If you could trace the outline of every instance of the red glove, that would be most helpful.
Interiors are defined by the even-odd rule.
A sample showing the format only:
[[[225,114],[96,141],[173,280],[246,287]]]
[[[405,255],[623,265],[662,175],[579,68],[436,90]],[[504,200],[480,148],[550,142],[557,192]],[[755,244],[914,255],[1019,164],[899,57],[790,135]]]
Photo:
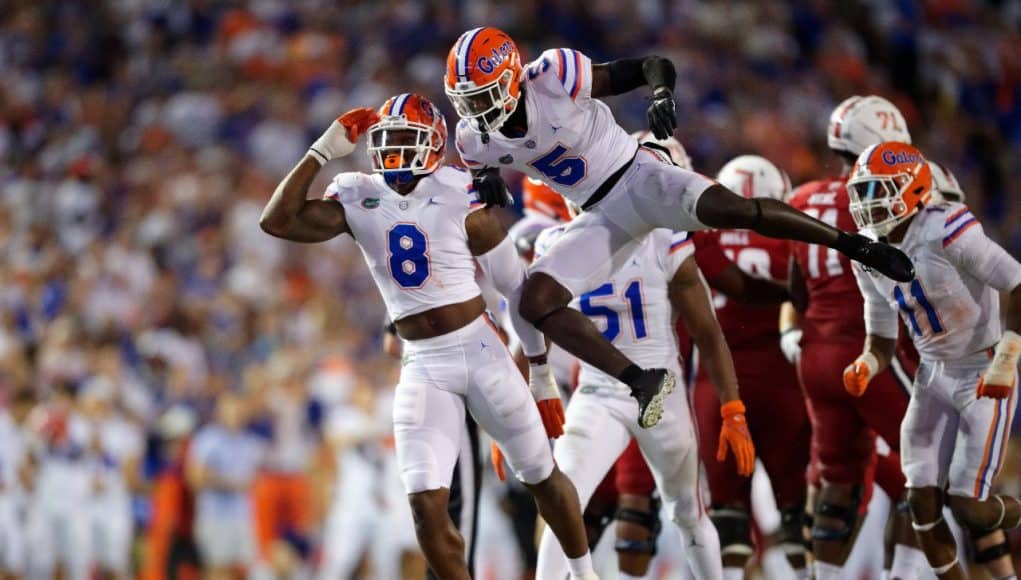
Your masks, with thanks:
[[[357,142],[358,138],[372,125],[380,121],[380,116],[376,110],[368,107],[364,107],[351,110],[338,117],[337,122],[345,127],[347,137],[350,142]]]
[[[976,394],[977,398],[986,397],[1001,399],[1009,397],[1015,385],[1018,360],[1021,356],[1021,336],[1014,332],[1007,330],[1001,339],[986,371],[979,380]]]
[[[722,405],[720,410],[723,421],[716,460],[722,462],[726,460],[728,453],[728,448],[733,451],[739,474],[746,477],[751,476],[754,470],[755,460],[755,451],[745,416],[745,407],[740,400],[733,400]]]
[[[875,374],[878,367],[878,359],[870,352],[860,356],[845,369],[843,375],[843,383],[846,391],[854,397],[861,397],[865,392],[871,379]]]
[[[565,421],[565,413],[562,402],[560,398],[537,401],[537,405],[546,433],[549,438],[556,438],[564,434],[563,427]]]
[[[368,108],[359,108],[347,112],[336,119],[316,141],[310,148],[308,154],[312,156],[322,165],[333,159],[348,155],[354,151],[358,138],[372,125],[379,121],[380,117],[374,109]]]
[[[501,450],[495,441],[491,443],[491,462],[497,476],[500,481],[505,481],[506,477],[504,465],[504,458]]]
[[[548,438],[556,438],[564,434],[563,427],[565,421],[565,414],[561,398],[551,369],[548,364],[532,364],[529,368],[529,387],[537,404]]]

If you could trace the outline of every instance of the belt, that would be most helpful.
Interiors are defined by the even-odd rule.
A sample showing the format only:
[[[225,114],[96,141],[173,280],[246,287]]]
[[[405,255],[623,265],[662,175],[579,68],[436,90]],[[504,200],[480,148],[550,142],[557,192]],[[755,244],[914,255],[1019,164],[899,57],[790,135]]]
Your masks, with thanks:
[[[637,154],[637,148],[634,156],[608,177],[584,203],[581,207],[583,211],[587,211],[593,207],[607,195],[617,183],[626,170],[631,166]]]

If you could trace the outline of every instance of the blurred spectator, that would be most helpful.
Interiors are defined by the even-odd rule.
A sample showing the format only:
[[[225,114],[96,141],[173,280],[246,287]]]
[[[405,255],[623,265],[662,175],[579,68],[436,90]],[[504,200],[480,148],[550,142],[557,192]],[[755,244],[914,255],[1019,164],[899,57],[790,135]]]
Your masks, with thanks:
[[[454,119],[442,89],[443,63],[450,45],[463,30],[484,23],[503,27],[516,39],[526,60],[548,47],[571,46],[599,61],[654,52],[671,58],[677,68],[678,135],[700,171],[709,174],[738,153],[764,154],[799,182],[828,171],[824,132],[829,111],[849,94],[879,93],[893,100],[905,114],[920,148],[955,172],[987,231],[1016,255],[1021,251],[1021,4],[1016,0],[789,2],[672,0],[498,3],[445,0],[195,2],[14,0],[0,10],[0,319],[0,394],[26,389],[45,402],[30,422],[29,455],[41,464],[25,499],[43,540],[42,564],[80,559],[75,542],[61,543],[61,554],[46,553],[57,505],[74,505],[63,491],[91,503],[94,489],[74,483],[97,460],[74,403],[50,401],[50,393],[87,385],[98,377],[114,385],[110,407],[141,431],[149,445],[137,512],[156,543],[142,551],[146,578],[165,574],[170,561],[189,562],[190,515],[166,512],[190,504],[180,470],[187,433],[177,433],[162,445],[162,418],[190,413],[198,426],[210,422],[214,401],[221,392],[243,392],[263,402],[255,422],[270,434],[269,466],[256,487],[263,559],[268,536],[300,557],[304,540],[318,543],[322,523],[288,507],[300,492],[263,491],[301,488],[262,482],[309,477],[313,498],[334,493],[317,487],[315,454],[321,451],[314,416],[348,404],[361,383],[390,388],[398,365],[380,350],[382,304],[356,247],[346,238],[308,247],[288,244],[262,234],[256,222],[277,179],[331,120],[350,107],[379,105],[390,95],[411,90],[424,93]],[[644,127],[646,103],[640,92],[607,100],[627,129]],[[250,373],[270,373],[280,352],[295,353],[296,376],[247,391]],[[334,172],[369,168],[366,156],[355,154],[323,170],[311,189],[321,192]]]
[[[32,491],[33,495],[26,535],[29,547],[29,577],[56,577],[59,571],[66,577],[76,580],[86,580],[89,576],[92,562],[91,521],[86,515],[92,488],[88,450],[91,444],[91,431],[76,402],[74,389],[70,383],[62,382],[57,385],[46,401],[33,410],[28,420],[27,428],[38,469]]]
[[[215,580],[242,577],[255,561],[255,550],[253,532],[253,519],[250,496],[256,472],[263,458],[263,445],[257,437],[244,429],[247,417],[244,401],[234,393],[224,392],[216,400],[215,421],[197,431],[191,446],[187,466],[187,480],[197,493],[195,532],[200,555],[208,571],[207,577]]]
[[[119,580],[125,580],[132,577],[130,558],[133,539],[133,515],[131,505],[131,487],[136,488],[140,473],[140,464],[144,443],[143,435],[137,427],[126,419],[116,407],[116,394],[114,384],[102,377],[95,377],[85,384],[79,397],[83,416],[89,423],[91,429],[93,460],[90,465],[93,491],[89,506],[90,536],[92,540],[92,553],[100,570]]]
[[[151,492],[152,502],[152,516],[149,523],[147,549],[142,576],[146,580],[163,580],[173,578],[190,580],[199,578],[199,559],[193,532],[195,513],[194,496],[185,479],[185,465],[190,440],[198,421],[193,411],[185,406],[175,406],[166,411],[158,420],[157,429],[159,439],[160,455],[164,460],[157,470]]]

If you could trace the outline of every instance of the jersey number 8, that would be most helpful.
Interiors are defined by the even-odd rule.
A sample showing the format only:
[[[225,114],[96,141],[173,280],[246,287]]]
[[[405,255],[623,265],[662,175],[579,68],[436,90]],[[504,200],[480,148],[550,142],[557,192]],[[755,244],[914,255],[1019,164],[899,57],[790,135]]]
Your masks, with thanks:
[[[428,248],[428,238],[417,225],[408,223],[399,223],[388,231],[388,265],[392,277],[402,288],[409,289],[421,288],[430,275]]]

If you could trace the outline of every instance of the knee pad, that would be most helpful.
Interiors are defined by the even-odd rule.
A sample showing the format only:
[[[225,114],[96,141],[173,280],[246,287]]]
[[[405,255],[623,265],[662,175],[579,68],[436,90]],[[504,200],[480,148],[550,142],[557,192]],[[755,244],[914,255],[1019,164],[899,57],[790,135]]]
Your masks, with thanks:
[[[627,552],[647,554],[654,557],[657,552],[657,540],[662,528],[661,521],[659,516],[660,508],[660,500],[654,496],[650,501],[650,511],[646,512],[630,508],[619,508],[615,515],[615,520],[636,524],[649,530],[651,535],[647,540],[633,540],[618,538],[614,548],[618,552]]]
[[[975,544],[975,540],[980,539],[972,536],[972,545],[974,553],[974,563],[985,565],[1002,557],[1010,554],[1010,548],[1005,540],[997,544],[984,548],[980,548]]]
[[[825,495],[821,496],[815,512],[816,518],[811,530],[812,540],[846,542],[852,535],[858,519],[858,511],[862,496],[862,488],[859,484],[854,489],[850,506],[844,506],[828,502],[824,499]],[[818,516],[823,516],[841,521],[845,524],[842,530],[823,527],[818,520]]]
[[[753,548],[750,533],[749,515],[745,510],[732,508],[720,507],[710,509],[710,518],[717,530],[721,546],[721,556],[731,555],[750,556],[753,552]]]
[[[806,553],[807,550],[806,541],[802,532],[802,528],[805,522],[806,514],[803,506],[795,505],[780,510],[781,518],[780,536],[779,545],[786,555],[800,555]]]

